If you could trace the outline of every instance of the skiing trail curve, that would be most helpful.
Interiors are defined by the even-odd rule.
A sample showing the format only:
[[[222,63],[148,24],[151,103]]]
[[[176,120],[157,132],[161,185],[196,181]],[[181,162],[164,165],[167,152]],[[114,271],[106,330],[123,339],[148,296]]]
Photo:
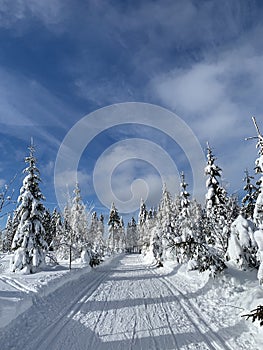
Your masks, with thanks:
[[[83,350],[88,349],[93,350],[143,349],[147,350],[154,349],[164,350],[169,349],[201,349],[224,350],[251,349],[250,344],[234,344],[227,341],[231,338],[230,331],[223,334],[218,332],[215,325],[210,325],[198,308],[179,288],[168,276],[159,274],[157,269],[143,263],[141,255],[120,255],[107,265],[103,265],[84,275],[77,280],[69,282],[45,298],[36,297],[34,305],[4,329],[0,338],[0,350]]]

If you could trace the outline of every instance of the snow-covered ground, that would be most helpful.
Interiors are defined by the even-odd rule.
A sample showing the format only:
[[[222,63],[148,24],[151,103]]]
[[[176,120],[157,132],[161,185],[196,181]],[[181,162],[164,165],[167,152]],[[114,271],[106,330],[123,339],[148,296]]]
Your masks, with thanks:
[[[224,276],[212,281],[207,275],[186,271],[186,267],[167,263],[163,268],[156,268],[144,259],[140,254],[114,256],[95,269],[74,267],[71,272],[62,267],[52,269],[31,275],[21,275],[6,273],[5,261],[2,265],[2,272],[0,282],[0,308],[1,316],[0,350],[31,350],[104,349],[183,349],[244,349],[255,350],[263,348],[263,329],[258,325],[245,320],[240,316],[259,304],[263,304],[263,289],[259,287],[255,272],[240,272],[230,267]]]

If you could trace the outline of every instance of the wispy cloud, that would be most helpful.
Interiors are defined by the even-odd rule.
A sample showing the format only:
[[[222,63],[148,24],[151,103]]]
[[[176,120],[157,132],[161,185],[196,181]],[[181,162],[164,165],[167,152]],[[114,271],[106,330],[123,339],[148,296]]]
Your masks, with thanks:
[[[7,29],[15,27],[19,32],[26,30],[28,25],[28,21],[38,20],[42,22],[46,27],[52,29],[55,25],[57,31],[59,26],[66,15],[66,11],[68,8],[68,1],[54,0],[37,1],[31,0],[24,1],[22,0],[15,0],[11,1],[5,0],[0,0],[0,5],[1,9],[0,14],[0,27],[7,28]]]

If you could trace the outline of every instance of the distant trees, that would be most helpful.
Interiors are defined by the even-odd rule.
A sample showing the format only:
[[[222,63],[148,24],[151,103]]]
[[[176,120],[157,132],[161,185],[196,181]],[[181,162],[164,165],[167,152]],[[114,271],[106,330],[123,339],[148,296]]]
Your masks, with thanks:
[[[122,239],[121,235],[123,234],[122,227],[122,223],[117,208],[116,208],[114,203],[112,203],[109,215],[108,226],[109,230],[108,245],[108,251],[111,253],[116,253],[121,251],[120,248],[120,242]]]
[[[134,217],[133,216],[129,222],[128,221],[126,232],[126,250],[129,252],[138,252],[138,233],[137,224]]]

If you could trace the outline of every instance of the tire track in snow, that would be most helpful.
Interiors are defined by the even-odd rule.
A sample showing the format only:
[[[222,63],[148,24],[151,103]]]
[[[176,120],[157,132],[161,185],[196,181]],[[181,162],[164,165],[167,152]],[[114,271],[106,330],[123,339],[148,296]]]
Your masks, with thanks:
[[[166,277],[160,275],[152,270],[148,269],[155,275],[158,275],[161,281],[168,289],[174,296],[183,309],[188,318],[191,322],[195,328],[202,336],[205,342],[211,349],[217,350],[233,350],[233,348],[226,344],[224,339],[215,332],[212,328],[206,321],[200,312],[176,286]],[[180,295],[181,299],[177,297],[178,293]]]

